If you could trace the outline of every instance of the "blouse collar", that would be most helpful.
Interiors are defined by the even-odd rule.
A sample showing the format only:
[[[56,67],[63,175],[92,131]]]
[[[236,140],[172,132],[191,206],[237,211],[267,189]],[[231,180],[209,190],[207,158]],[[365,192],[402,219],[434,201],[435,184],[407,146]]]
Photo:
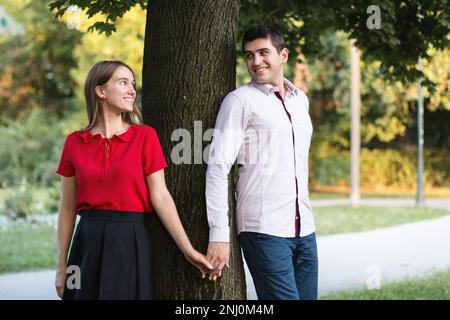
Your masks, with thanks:
[[[81,138],[82,138],[85,143],[91,143],[95,141],[99,142],[100,141],[107,138],[103,138],[100,133],[95,134],[95,135],[90,132],[89,130],[82,131],[78,130],[80,131],[76,131],[77,135]],[[109,139],[112,140],[118,140],[124,142],[129,142],[132,138],[134,134],[135,126],[136,125],[131,125],[126,132],[123,133],[118,135],[114,135]]]

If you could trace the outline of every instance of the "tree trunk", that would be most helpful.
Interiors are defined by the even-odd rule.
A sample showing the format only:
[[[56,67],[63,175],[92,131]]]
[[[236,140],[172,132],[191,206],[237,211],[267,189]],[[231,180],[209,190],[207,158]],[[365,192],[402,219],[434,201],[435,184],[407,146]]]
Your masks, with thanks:
[[[168,164],[166,171],[167,184],[176,204],[181,220],[192,243],[196,249],[206,254],[209,233],[204,195],[206,164],[202,157],[203,151],[210,141],[203,141],[203,134],[207,129],[214,128],[215,119],[222,100],[226,94],[235,88],[236,69],[235,40],[239,7],[239,0],[168,0],[164,1],[148,1],[143,73],[143,93],[142,97],[144,121],[156,129]],[[237,240],[234,216],[234,199],[230,199],[231,252],[230,261],[230,269],[225,270],[222,279],[216,283],[201,279],[199,272],[186,261],[158,219],[154,214],[151,229],[154,251],[154,266],[156,299],[245,299],[245,280],[241,255]],[[175,164],[170,154],[181,155],[173,149],[181,142],[187,143],[191,150],[184,149],[182,155],[188,163]],[[171,141],[172,133],[177,129],[186,129],[191,135],[183,140],[178,137]]]

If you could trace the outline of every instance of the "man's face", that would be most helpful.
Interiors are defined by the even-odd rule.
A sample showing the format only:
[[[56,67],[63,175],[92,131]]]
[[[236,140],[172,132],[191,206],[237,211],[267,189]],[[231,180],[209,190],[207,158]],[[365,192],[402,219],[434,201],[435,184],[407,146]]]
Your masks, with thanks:
[[[248,42],[244,45],[245,57],[247,67],[252,79],[261,84],[271,84],[276,86],[283,82],[283,67],[288,58],[288,49],[284,48],[278,53],[276,48],[273,45],[270,38],[261,38]]]

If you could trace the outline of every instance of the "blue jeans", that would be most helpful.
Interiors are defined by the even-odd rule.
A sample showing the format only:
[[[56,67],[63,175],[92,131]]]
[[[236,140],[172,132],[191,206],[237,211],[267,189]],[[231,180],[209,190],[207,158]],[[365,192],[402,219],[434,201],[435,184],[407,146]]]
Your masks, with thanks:
[[[239,239],[243,252],[246,261],[254,282],[258,299],[267,300],[316,300],[318,289],[318,262],[316,240],[315,232],[305,237],[285,238],[265,234],[250,232],[240,232]]]

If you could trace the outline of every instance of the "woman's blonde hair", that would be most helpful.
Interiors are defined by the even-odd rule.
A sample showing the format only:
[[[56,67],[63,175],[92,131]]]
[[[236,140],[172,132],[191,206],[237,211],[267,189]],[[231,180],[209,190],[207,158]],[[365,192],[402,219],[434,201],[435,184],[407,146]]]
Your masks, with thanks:
[[[87,127],[80,131],[86,131],[92,129],[97,122],[100,115],[101,115],[100,100],[96,93],[95,88],[106,84],[111,78],[118,67],[122,66],[128,68],[132,73],[134,78],[134,72],[128,65],[121,61],[116,60],[112,61],[101,61],[95,64],[90,70],[87,76],[84,86],[85,99],[89,123]],[[141,111],[135,100],[132,112],[126,112],[122,113],[122,118],[126,123],[133,124],[138,124],[143,123],[143,120]]]

